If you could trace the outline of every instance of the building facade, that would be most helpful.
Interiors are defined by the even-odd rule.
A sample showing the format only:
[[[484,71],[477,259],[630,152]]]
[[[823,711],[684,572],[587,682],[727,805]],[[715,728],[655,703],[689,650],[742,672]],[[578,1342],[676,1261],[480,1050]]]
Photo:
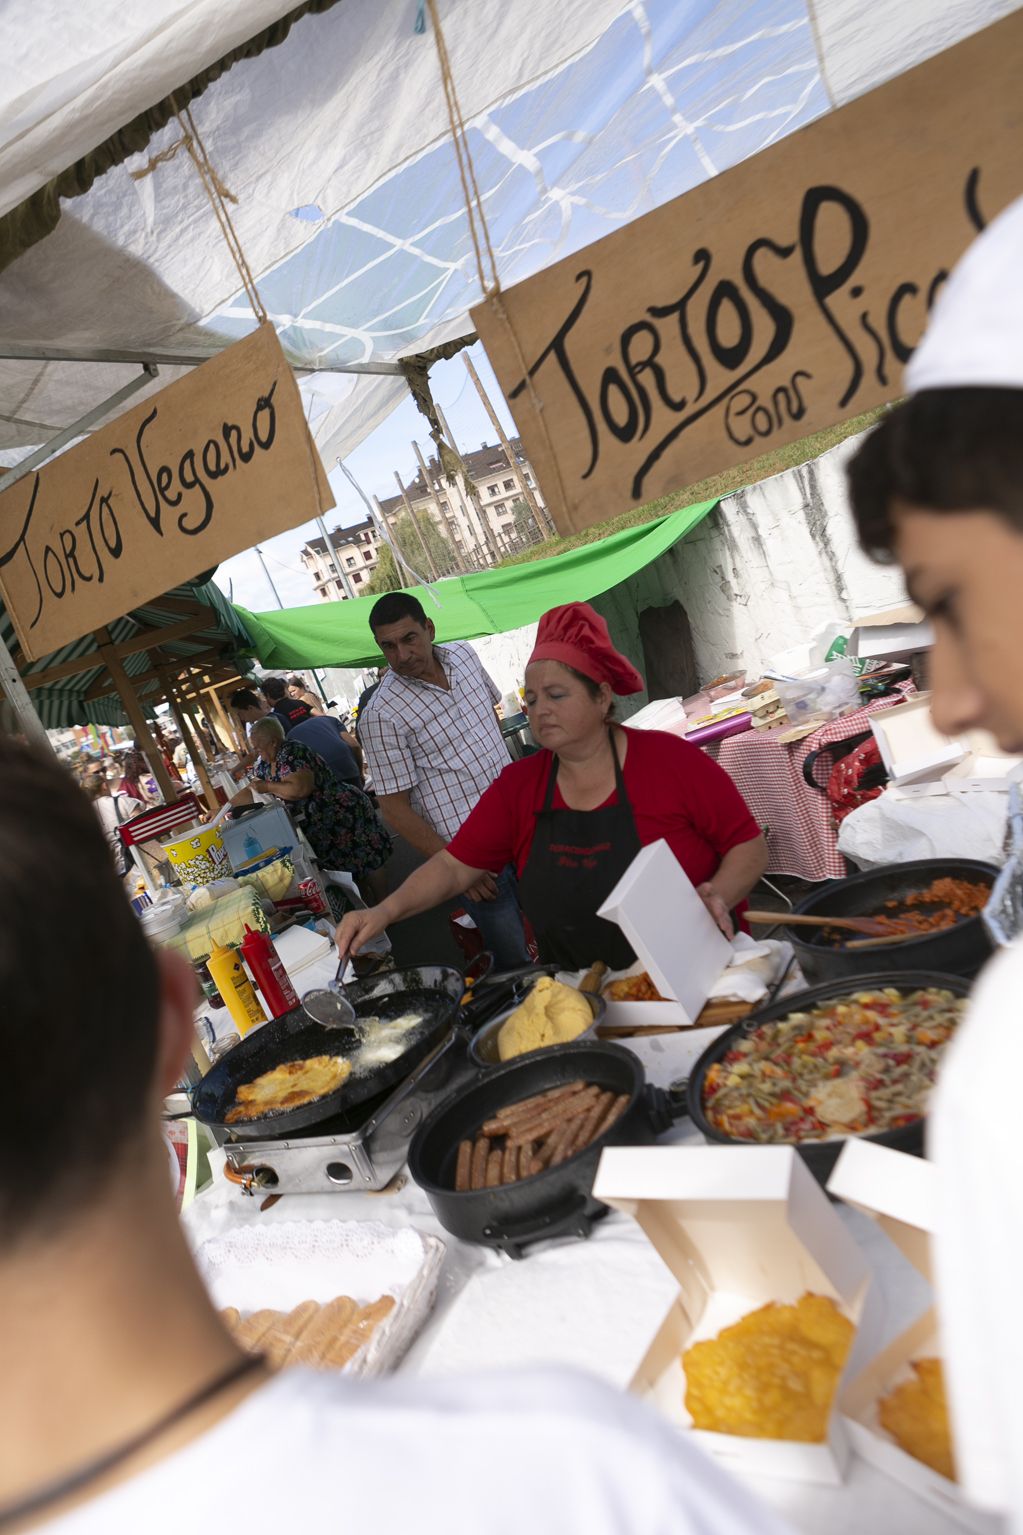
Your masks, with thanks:
[[[546,508],[519,437],[509,439],[514,465],[502,446],[487,444],[462,456],[476,494],[469,494],[461,483],[449,486],[437,458],[432,456],[409,483],[403,482],[404,494],[380,500],[381,512],[391,530],[406,512],[406,500],[417,515],[425,512],[454,551],[461,566],[468,570],[484,568],[540,539],[541,535],[528,511],[516,510],[526,504],[516,476],[521,475],[540,507],[541,516],[546,522]],[[341,600],[363,594],[379,559],[380,537],[373,523],[368,520],[347,528],[337,527],[329,533],[330,551],[324,538],[311,539],[302,549],[301,560],[311,575],[318,600]],[[416,569],[422,567],[421,551],[414,549],[406,551]]]

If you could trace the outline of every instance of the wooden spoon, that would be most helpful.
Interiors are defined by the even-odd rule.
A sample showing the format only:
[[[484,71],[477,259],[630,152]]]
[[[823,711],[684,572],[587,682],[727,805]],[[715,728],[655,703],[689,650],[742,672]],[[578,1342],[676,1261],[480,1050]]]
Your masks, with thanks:
[[[750,924],[764,926],[812,926],[848,930],[871,937],[887,936],[890,930],[884,923],[875,918],[801,915],[776,912],[747,911],[744,916]]]

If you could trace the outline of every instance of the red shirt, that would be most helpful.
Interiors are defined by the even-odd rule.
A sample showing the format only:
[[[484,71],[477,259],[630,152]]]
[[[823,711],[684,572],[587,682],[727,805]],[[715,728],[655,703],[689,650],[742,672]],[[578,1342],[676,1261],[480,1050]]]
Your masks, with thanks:
[[[625,729],[627,748],[622,772],[641,845],[665,839],[694,886],[711,879],[727,852],[761,833],[741,794],[725,771],[699,748],[665,732]],[[521,875],[530,850],[551,767],[552,752],[543,750],[508,765],[483,795],[447,847],[452,856],[470,867],[497,872],[511,861]],[[567,808],[558,786],[552,802],[555,809]],[[603,804],[617,804],[616,789]]]

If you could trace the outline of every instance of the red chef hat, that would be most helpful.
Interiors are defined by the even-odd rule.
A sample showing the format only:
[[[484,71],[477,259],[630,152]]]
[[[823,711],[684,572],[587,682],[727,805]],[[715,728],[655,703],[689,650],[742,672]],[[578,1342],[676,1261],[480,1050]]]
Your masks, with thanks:
[[[552,609],[540,618],[535,646],[527,664],[535,661],[554,660],[572,668],[598,683],[607,682],[615,694],[628,695],[643,691],[644,679],[627,659],[613,647],[606,621],[587,603],[576,602]]]

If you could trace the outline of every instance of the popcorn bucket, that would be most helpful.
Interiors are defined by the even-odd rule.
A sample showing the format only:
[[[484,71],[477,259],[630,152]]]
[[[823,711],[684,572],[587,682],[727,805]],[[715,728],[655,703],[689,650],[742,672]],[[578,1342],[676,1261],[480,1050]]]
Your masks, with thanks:
[[[207,884],[231,872],[221,834],[218,829],[193,827],[183,835],[179,834],[162,842],[163,853],[170,863],[179,882],[186,886]]]

